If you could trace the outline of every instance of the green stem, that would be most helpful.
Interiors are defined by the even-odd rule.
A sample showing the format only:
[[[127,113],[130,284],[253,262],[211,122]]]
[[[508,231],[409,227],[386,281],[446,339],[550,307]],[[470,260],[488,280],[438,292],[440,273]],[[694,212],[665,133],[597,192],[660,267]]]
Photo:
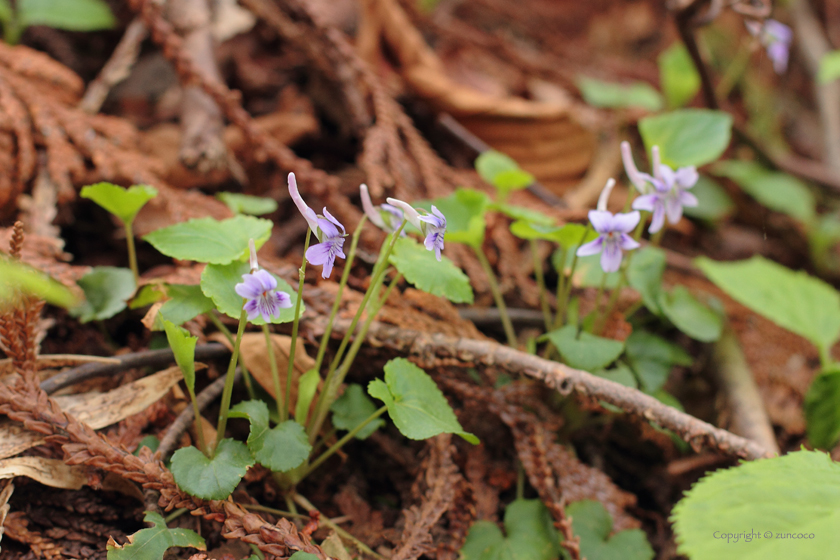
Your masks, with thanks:
[[[530,247],[534,262],[534,271],[539,290],[539,297],[546,331],[550,330],[551,324],[551,313],[548,301],[546,288],[543,271],[543,264],[539,258],[537,242],[533,238],[530,242]]]
[[[221,321],[213,311],[206,314],[206,315],[214,325],[223,335],[233,348],[235,339],[229,330]],[[244,361],[240,365],[242,372],[243,379],[245,383],[247,391],[251,400],[255,400],[257,398],[253,386],[251,377]]]
[[[135,282],[136,284],[139,280],[139,270],[136,255],[132,225],[130,222],[125,222],[124,227],[126,236],[129,264],[131,270],[134,276]]]
[[[548,331],[561,327],[565,321],[565,310],[567,305],[567,301],[565,297],[565,286],[566,282],[565,267],[565,263],[567,255],[567,249],[561,245],[560,252],[560,261],[561,265],[558,271],[558,279],[556,291],[556,314],[553,322]]]
[[[343,291],[347,283],[355,256],[358,243],[363,226],[368,216],[363,215],[352,237],[351,246],[344,267],[338,290],[328,321],[326,328],[320,342],[319,348],[315,363],[314,369],[319,371],[323,361],[334,322],[336,316],[342,299]]]
[[[224,437],[228,416],[232,394],[236,367],[239,357],[240,345],[247,321],[247,312],[243,309],[240,316],[236,338],[234,342],[234,347],[227,373],[221,401],[221,406],[215,444],[213,450],[213,454],[221,441]]]
[[[567,308],[573,285],[573,277],[578,261],[577,249],[575,250],[572,261],[569,274],[564,283],[565,291],[558,305],[558,313],[555,319],[554,329],[559,328],[565,321],[565,313]],[[586,228],[578,246],[582,245],[584,241],[592,229],[591,222]],[[565,260],[562,267],[565,271]]]
[[[294,370],[294,364],[299,324],[301,301],[302,303],[302,293],[305,277],[305,272],[307,261],[305,255],[309,247],[311,232],[308,228],[304,246],[304,257],[299,272],[299,283],[291,339],[286,384],[286,391],[284,396],[283,405],[280,416],[280,422],[287,420],[289,415],[291,394],[292,378]]]
[[[203,428],[201,424],[201,413],[196,398],[194,388],[187,387],[192,404],[194,416],[194,425],[196,432],[200,449],[205,456],[210,457],[208,448],[207,447]]]
[[[339,534],[341,538],[350,542],[362,553],[371,556],[377,560],[385,560],[385,557],[375,552],[352,535],[342,529],[336,524],[323,515],[318,519],[326,526]],[[310,511],[318,511],[316,507],[303,496],[296,493],[294,499],[303,507]]]
[[[356,426],[330,447],[314,461],[308,467],[302,474],[300,478],[301,480],[310,474],[316,469],[325,461],[340,449],[353,438],[368,424],[383,414],[387,411],[387,406],[383,406],[372,414],[365,420]]]
[[[490,264],[486,257],[480,248],[473,247],[475,253],[484,271],[488,278],[488,283],[495,302],[500,314],[500,318],[510,347],[516,348],[517,344],[516,335],[511,322],[507,309],[494,273]]]
[[[717,99],[724,100],[728,98],[733,88],[740,80],[749,64],[751,53],[750,49],[742,45],[739,49],[737,55],[733,61],[728,65],[715,90],[715,95]]]
[[[287,419],[283,416],[284,412],[280,398],[281,390],[279,373],[270,332],[267,324],[262,324],[262,330],[264,334],[269,363],[275,395],[275,402],[277,409],[279,420],[281,423]]]
[[[388,265],[388,260],[395,244],[407,222],[404,219],[399,228],[385,240],[389,242],[384,245],[373,271],[371,282],[349,327],[344,336],[337,352],[330,365],[324,384],[324,389],[319,396],[314,413],[307,430],[309,437],[310,444],[314,443],[326,417],[328,410],[335,398],[340,382],[336,382],[336,370],[365,308],[373,293],[378,290]]]
[[[180,508],[175,510],[166,517],[164,521],[167,525],[185,513],[186,513],[190,510],[187,508]]]

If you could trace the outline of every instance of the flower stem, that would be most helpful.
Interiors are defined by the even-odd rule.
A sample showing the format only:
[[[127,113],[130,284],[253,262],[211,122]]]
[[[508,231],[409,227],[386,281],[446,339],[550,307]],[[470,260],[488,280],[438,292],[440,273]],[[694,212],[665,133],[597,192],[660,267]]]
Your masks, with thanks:
[[[233,335],[229,330],[216,315],[213,311],[206,314],[206,315],[218,330],[223,334],[233,348],[235,341]],[[242,372],[242,376],[250,399],[253,400],[257,398],[253,387],[252,380],[244,361],[240,365]]]
[[[367,216],[363,214],[361,219],[352,237],[351,246],[347,257],[337,293],[331,311],[326,328],[320,342],[319,348],[315,363],[314,369],[319,371],[323,361],[335,318],[342,299],[343,291],[347,283],[354,259],[359,239]]]
[[[205,438],[203,427],[201,423],[201,413],[196,398],[194,387],[192,387],[187,387],[192,404],[194,416],[194,425],[198,440],[199,448],[205,456],[210,457]]]
[[[540,260],[538,252],[538,248],[536,240],[532,239],[530,242],[530,247],[534,262],[534,271],[539,290],[539,297],[546,331],[550,330],[551,324],[551,313],[548,301],[546,288],[543,271],[543,264]]]
[[[331,363],[324,382],[324,387],[316,404],[315,412],[308,427],[309,443],[314,443],[326,417],[329,408],[336,397],[337,391],[341,381],[336,381],[336,370],[362,315],[373,293],[378,291],[385,272],[388,267],[388,260],[395,244],[407,222],[404,219],[399,228],[387,238],[372,272],[372,277],[367,290],[353,319],[344,336],[337,352]]]
[[[368,424],[383,414],[387,411],[387,406],[383,406],[372,414],[365,420],[356,426],[329,448],[307,467],[299,479],[303,479],[320,466],[327,459],[340,449],[355,436]]]
[[[305,272],[307,261],[305,255],[309,247],[311,232],[308,228],[304,246],[304,256],[301,267],[299,269],[299,283],[291,339],[286,384],[286,391],[284,397],[283,405],[280,417],[280,422],[284,422],[288,417],[290,406],[292,379],[294,368],[296,345],[298,335],[301,301],[302,303],[302,293],[305,277]],[[279,400],[279,392],[276,396]]]
[[[213,454],[221,441],[224,437],[228,416],[234,383],[236,366],[239,359],[240,347],[241,340],[247,323],[247,312],[243,309],[240,315],[239,324],[236,337],[234,343],[234,347],[226,376],[225,383],[222,395],[216,439],[213,450]]]
[[[560,250],[560,261],[561,265],[558,271],[558,278],[556,290],[556,314],[553,323],[548,327],[548,331],[558,328],[565,322],[565,311],[567,304],[565,296],[565,287],[566,281],[565,268],[565,264],[567,253],[567,249],[561,245]]]
[[[265,338],[266,348],[273,384],[275,395],[275,399],[279,420],[281,422],[285,421],[284,411],[281,405],[280,395],[281,391],[279,374],[277,362],[275,356],[272,338],[267,324],[263,324],[262,329]]]
[[[473,247],[475,253],[488,278],[488,283],[495,302],[500,314],[500,318],[510,347],[516,348],[517,342],[516,335],[511,322],[507,309],[494,273],[490,264],[486,257],[480,248]]]
[[[565,321],[565,315],[572,289],[574,273],[578,262],[577,250],[575,250],[572,261],[568,277],[564,281],[564,285],[565,291],[562,297],[558,303],[558,312],[555,318],[553,329],[559,328]],[[582,245],[592,229],[591,222],[586,228],[578,246]],[[561,276],[565,276],[565,259],[561,268]]]
[[[348,532],[342,529],[336,524],[321,514],[319,520],[325,525],[340,535],[342,539],[350,542],[361,552],[378,560],[385,560],[385,557],[375,552]],[[317,510],[317,508],[302,495],[295,493],[294,500],[309,511]]]
[[[134,277],[136,285],[139,279],[139,270],[136,255],[132,225],[130,222],[124,222],[124,226],[126,237],[129,265]]]

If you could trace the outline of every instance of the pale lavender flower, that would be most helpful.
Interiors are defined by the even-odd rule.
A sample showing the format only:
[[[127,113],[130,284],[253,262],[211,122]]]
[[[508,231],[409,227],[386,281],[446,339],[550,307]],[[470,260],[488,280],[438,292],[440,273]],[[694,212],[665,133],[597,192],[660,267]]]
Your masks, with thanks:
[[[325,217],[317,219],[320,243],[310,247],[306,252],[305,256],[308,262],[317,265],[323,265],[322,274],[322,278],[328,278],[332,271],[336,257],[346,258],[343,249],[346,233],[344,227],[324,207],[323,211]],[[340,233],[338,228],[342,228]]]
[[[434,251],[438,261],[441,261],[441,252],[444,248],[444,237],[447,224],[445,216],[433,205],[431,207],[432,212],[421,216],[418,211],[405,202],[398,199],[388,198],[386,202],[403,211],[404,219],[416,227],[425,236],[424,243],[427,250]]]
[[[577,256],[588,256],[601,253],[601,267],[605,273],[618,271],[623,258],[623,251],[628,251],[640,247],[639,243],[628,235],[636,226],[641,218],[638,211],[614,214],[605,210],[593,210],[587,213],[595,231],[599,233],[598,238],[579,247],[576,252]]]
[[[441,261],[441,251],[444,247],[444,239],[447,222],[445,216],[433,205],[431,206],[432,214],[419,217],[419,220],[427,225],[424,232],[426,236],[424,242],[426,249],[430,251],[434,251],[438,261]]]
[[[277,286],[277,280],[265,270],[259,269],[251,273],[242,275],[243,282],[235,285],[236,293],[247,300],[243,307],[247,314],[248,320],[252,321],[260,315],[267,324],[273,318],[279,317],[280,309],[292,307],[291,299],[288,293],[276,290]]]
[[[654,190],[635,199],[632,205],[632,209],[652,212],[652,220],[649,229],[649,233],[656,233],[663,227],[666,216],[670,224],[676,224],[681,220],[684,206],[695,207],[698,203],[698,199],[692,194],[686,191],[695,185],[699,177],[695,167],[683,167],[675,171],[665,164],[659,164],[659,178],[647,176],[647,178],[654,187]]]
[[[404,218],[404,212],[390,204],[384,203],[376,207],[372,203],[368,189],[365,184],[361,184],[360,187],[361,200],[364,211],[370,221],[379,228],[391,233],[398,230]],[[405,236],[406,232],[402,231],[400,236]]]
[[[746,21],[747,28],[752,35],[758,37],[760,42],[764,46],[777,74],[783,74],[787,68],[789,57],[789,50],[793,35],[792,31],[790,27],[776,20],[768,19],[762,24],[755,21]]]
[[[318,216],[303,200],[298,191],[294,173],[289,173],[288,179],[290,195],[312,231],[320,242],[307,250],[305,256],[308,262],[315,265],[323,265],[322,278],[328,278],[332,271],[336,257],[346,258],[343,249],[346,233],[345,227],[324,208],[322,216]]]
[[[652,221],[648,231],[654,234],[663,227],[666,216],[671,224],[676,224],[681,219],[684,206],[697,206],[698,200],[694,195],[686,191],[695,185],[699,176],[694,166],[681,167],[675,171],[667,165],[660,162],[658,146],[653,146],[651,158],[654,175],[639,172],[633,161],[629,143],[623,141],[621,147],[623,161],[627,175],[642,195],[635,199],[632,206],[636,210],[644,210],[652,213]]]

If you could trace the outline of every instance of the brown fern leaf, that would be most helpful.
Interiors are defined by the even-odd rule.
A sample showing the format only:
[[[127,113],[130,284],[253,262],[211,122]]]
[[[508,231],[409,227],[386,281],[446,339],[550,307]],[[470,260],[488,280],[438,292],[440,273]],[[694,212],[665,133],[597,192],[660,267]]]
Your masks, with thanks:
[[[435,548],[432,539],[431,531],[451,505],[454,498],[454,488],[464,480],[452,460],[453,448],[451,442],[452,434],[441,434],[430,440],[429,444],[430,452],[419,472],[421,473],[414,486],[418,490],[422,487],[426,488],[421,504],[403,511],[405,522],[399,544],[392,555],[390,560],[415,560],[423,554],[430,552]]]

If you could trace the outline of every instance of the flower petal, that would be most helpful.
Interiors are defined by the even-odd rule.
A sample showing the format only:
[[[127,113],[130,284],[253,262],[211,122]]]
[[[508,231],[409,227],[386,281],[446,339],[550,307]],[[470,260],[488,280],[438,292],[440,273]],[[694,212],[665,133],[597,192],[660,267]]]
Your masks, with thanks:
[[[632,250],[640,247],[640,243],[639,243],[627,234],[621,234],[618,239],[618,244],[620,248],[626,251]]]
[[[650,212],[653,212],[657,203],[659,202],[660,196],[659,194],[649,194],[637,197],[633,202],[631,207],[635,210],[642,210]]]
[[[630,180],[639,192],[644,193],[648,191],[648,184],[642,173],[640,173],[634,162],[630,144],[626,141],[621,142],[621,154],[626,174]]]
[[[695,195],[691,193],[687,192],[680,192],[678,200],[683,207],[694,207],[698,205],[699,201]]]
[[[598,238],[590,242],[584,244],[580,246],[576,252],[576,256],[583,257],[597,254],[602,251],[604,243],[604,238],[600,236]]]
[[[625,213],[619,213],[614,216],[612,222],[613,227],[612,231],[624,233],[628,233],[634,229],[638,224],[640,220],[640,214],[637,210],[633,212]]]
[[[651,224],[648,230],[649,233],[655,233],[662,229],[664,224],[665,216],[665,205],[662,203],[656,205],[653,214]]]
[[[360,186],[360,196],[363,209],[365,214],[373,224],[382,229],[386,229],[384,221],[379,211],[377,211],[373,205],[369,194],[367,185],[363,183]]]
[[[668,220],[671,224],[677,224],[681,220],[683,212],[683,207],[677,198],[673,197],[669,197],[666,202],[666,209]]]
[[[606,233],[613,230],[613,215],[610,211],[590,210],[588,214],[589,219],[592,224],[594,229],[599,233]]]
[[[243,282],[241,283],[237,283],[234,288],[236,293],[243,298],[253,299],[259,296],[263,291],[262,286],[258,279],[253,274],[242,274]]]
[[[260,315],[258,300],[258,298],[253,298],[255,299],[250,299],[244,304],[243,309],[247,313],[247,317],[249,321],[253,321],[256,317]]]
[[[331,243],[327,241],[312,246],[306,251],[305,256],[308,262],[314,265],[324,265],[330,258]]]
[[[320,241],[324,242],[329,239],[337,238],[340,235],[338,230],[332,222],[325,218],[317,218],[317,222],[321,233],[318,237]]]
[[[605,243],[604,246],[600,261],[602,269],[606,273],[614,272],[618,270],[621,264],[623,255],[622,252],[617,243]]]
[[[671,167],[665,164],[659,164],[659,175],[666,189],[669,190],[672,188],[675,182],[675,173]]]
[[[699,178],[699,174],[694,166],[680,167],[676,172],[675,175],[676,184],[683,189],[690,189],[695,185]]]
[[[346,231],[344,227],[335,217],[331,215],[324,206],[323,213],[324,217],[336,226],[341,229],[342,235],[346,234]]]
[[[259,269],[252,274],[259,282],[262,288],[261,292],[268,291],[276,289],[277,285],[277,280],[267,271],[263,269]]]
[[[387,203],[404,211],[404,219],[405,219],[419,230],[422,230],[419,213],[407,203],[401,200],[390,197],[386,199]]]
[[[288,185],[290,196],[308,224],[313,233],[317,236],[318,232],[317,216],[313,210],[305,203],[299,193],[294,173],[289,173],[288,178]]]

